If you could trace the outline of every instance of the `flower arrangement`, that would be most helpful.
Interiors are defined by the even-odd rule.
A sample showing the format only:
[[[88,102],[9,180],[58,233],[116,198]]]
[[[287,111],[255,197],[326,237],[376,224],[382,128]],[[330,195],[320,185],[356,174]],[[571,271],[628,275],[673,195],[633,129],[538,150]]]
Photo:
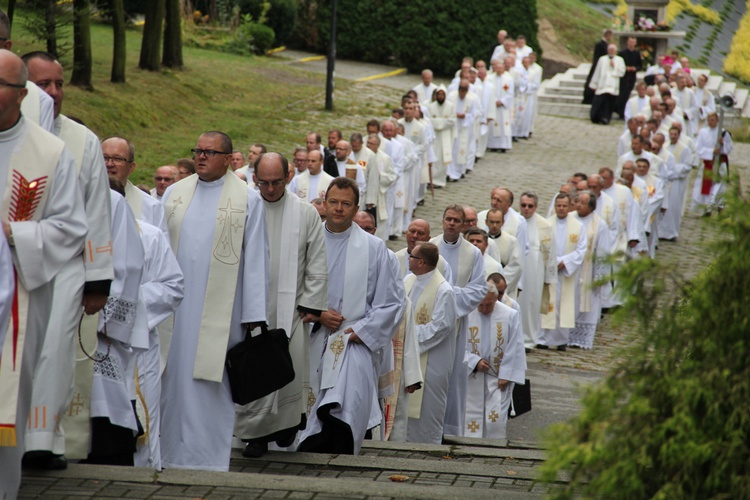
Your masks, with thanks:
[[[640,51],[642,60],[645,66],[649,66],[654,64],[654,47],[650,44],[645,42],[638,45],[638,50]]]
[[[640,16],[635,26],[635,31],[648,31],[652,32],[661,31],[670,31],[671,27],[667,21],[654,22],[653,19],[644,16]]]

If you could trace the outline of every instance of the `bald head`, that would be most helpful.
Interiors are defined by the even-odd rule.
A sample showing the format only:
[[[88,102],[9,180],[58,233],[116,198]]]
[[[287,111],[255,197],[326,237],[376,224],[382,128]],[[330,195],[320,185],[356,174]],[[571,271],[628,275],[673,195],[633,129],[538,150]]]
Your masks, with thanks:
[[[376,231],[375,220],[373,216],[369,213],[364,211],[358,211],[353,220],[353,222],[366,232],[370,234],[374,235]]]
[[[6,83],[2,90],[3,96],[0,108],[0,131],[7,130],[16,124],[20,117],[20,109],[21,103],[27,92],[25,87],[28,76],[27,69],[21,58],[10,51],[5,49],[0,49],[0,80]]]
[[[430,227],[428,222],[422,219],[414,219],[409,225],[406,234],[407,248],[410,253],[414,247],[421,242],[429,241],[430,237]]]

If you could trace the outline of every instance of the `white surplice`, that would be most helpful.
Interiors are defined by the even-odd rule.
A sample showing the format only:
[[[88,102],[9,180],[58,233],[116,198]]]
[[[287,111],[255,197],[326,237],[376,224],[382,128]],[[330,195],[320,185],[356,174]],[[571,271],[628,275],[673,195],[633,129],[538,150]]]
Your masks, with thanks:
[[[161,396],[161,350],[158,325],[172,315],[184,296],[184,277],[168,241],[160,229],[142,220],[139,225],[145,260],[140,290],[146,313],[149,332],[149,346],[147,351],[136,354],[137,384],[137,404],[139,408],[139,417],[144,430],[143,443],[139,443],[134,459],[135,466],[148,467],[161,471],[161,454],[159,437],[161,422],[160,400]]]
[[[444,418],[447,403],[451,369],[456,353],[456,307],[453,287],[446,281],[441,283],[436,294],[431,317],[428,323],[422,324],[415,320],[415,329],[419,345],[419,354],[428,353],[428,358],[424,378],[422,406],[419,418],[409,418],[407,429],[407,441],[438,444],[442,443]],[[437,271],[432,271],[417,277],[409,296],[414,309],[426,285]],[[413,310],[413,317],[417,317],[419,311]]]
[[[433,185],[443,187],[446,185],[446,178],[448,165],[452,162],[453,154],[452,150],[455,132],[456,113],[454,103],[446,99],[441,105],[438,101],[431,102],[428,106],[431,121],[435,132],[435,140],[432,147],[435,158],[432,171]]]
[[[378,359],[374,359],[373,353],[382,349],[389,344],[402,308],[403,284],[395,272],[395,266],[391,266],[387,246],[379,239],[366,233],[355,224],[342,233],[334,233],[326,229],[325,233],[328,268],[328,308],[343,313],[343,307],[350,297],[345,297],[346,284],[358,278],[362,287],[366,275],[366,290],[361,291],[364,295],[364,314],[359,317],[346,317],[341,330],[351,328],[363,343],[347,343],[335,384],[328,389],[321,389],[311,410],[306,429],[299,435],[300,451],[317,451],[326,450],[328,425],[335,425],[337,430],[346,425],[351,433],[351,453],[358,454],[367,430],[379,424],[382,417],[378,403]],[[349,240],[354,237],[366,239],[368,258],[366,262],[360,256],[348,255]],[[323,326],[314,335],[327,336],[330,332]],[[347,270],[357,273],[357,278],[347,275]],[[320,375],[324,366],[321,358]]]
[[[227,283],[227,297],[206,297],[210,264],[219,204],[225,177],[212,182],[199,181],[182,223],[177,260],[185,275],[185,295],[175,314],[173,335],[162,381],[162,463],[165,468],[184,468],[223,471],[228,471],[235,414],[235,408],[225,370],[221,383],[197,379],[193,375],[203,309],[218,300],[233,300],[232,317],[225,320],[230,333],[227,348],[231,348],[244,338],[243,323],[266,322],[268,270],[268,244],[263,203],[259,194],[249,187],[240,265],[237,283]],[[172,185],[168,189],[163,199],[169,200]]]
[[[128,180],[125,186],[126,199],[137,220],[142,220],[161,229],[169,241],[169,232],[166,221],[162,201],[157,200],[138,188]],[[164,196],[162,200],[167,200]]]
[[[666,205],[667,210],[659,220],[659,238],[672,239],[678,237],[682,218],[687,191],[687,186],[688,178],[692,170],[692,156],[688,147],[679,141],[675,144],[669,144],[667,147],[674,157],[674,167],[670,174],[669,180],[670,184],[670,195]]]

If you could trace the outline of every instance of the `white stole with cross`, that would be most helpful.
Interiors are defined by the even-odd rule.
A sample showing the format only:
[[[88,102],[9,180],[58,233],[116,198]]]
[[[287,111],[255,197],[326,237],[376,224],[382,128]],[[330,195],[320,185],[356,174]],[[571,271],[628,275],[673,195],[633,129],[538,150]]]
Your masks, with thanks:
[[[490,368],[489,373],[473,372],[473,367],[467,367],[470,373],[468,374],[465,437],[505,439],[503,420],[500,413],[502,393],[498,386],[500,365],[504,356],[506,344],[506,336],[509,330],[509,321],[508,310],[497,307],[492,313],[485,315],[476,310],[472,311],[468,317],[467,351],[476,356],[489,362]]]
[[[542,328],[546,329],[567,328],[571,328],[575,327],[575,319],[576,315],[575,306],[576,282],[578,278],[578,272],[570,276],[562,276],[562,283],[561,290],[557,291],[557,287],[550,287],[550,296],[548,313],[542,315]],[[564,254],[572,253],[577,248],[580,228],[580,222],[570,213],[566,219],[566,228],[565,247]],[[558,326],[556,320],[557,293],[561,293],[560,302],[560,323]],[[552,226],[552,231],[556,232],[557,222],[557,216],[554,215],[548,219]]]
[[[310,174],[307,170],[298,176],[297,181],[297,196],[304,200],[309,201],[310,179]],[[324,194],[333,178],[325,172],[321,171],[318,177],[318,181],[314,198],[323,197]]]
[[[207,300],[223,296],[223,300],[211,300],[211,307],[204,307],[201,323],[193,375],[195,379],[217,382],[222,381],[234,300],[227,296],[227,285],[233,286],[237,283],[242,253],[248,197],[248,185],[231,172],[226,172],[217,210],[217,223],[214,230],[211,260],[205,296]],[[176,256],[178,254],[180,234],[184,218],[200,178],[195,174],[175,184],[165,204],[165,215],[170,232],[172,248]]]
[[[437,293],[441,285],[445,280],[441,273],[435,270],[432,276],[423,289],[413,308],[413,317],[415,325],[423,325],[431,322]],[[424,390],[419,390],[410,395],[409,402],[408,418],[420,418],[423,400]],[[411,274],[404,279],[404,284],[406,296],[409,296],[417,280],[417,275]],[[429,350],[420,354],[420,365],[423,376],[426,372]]]
[[[335,385],[345,357],[350,334],[346,334],[345,330],[357,322],[365,315],[367,303],[368,277],[367,271],[362,277],[363,262],[369,263],[369,243],[367,235],[358,225],[352,224],[347,242],[343,297],[340,314],[346,319],[340,326],[338,330],[329,334],[321,365],[322,369],[320,389],[328,389]]]

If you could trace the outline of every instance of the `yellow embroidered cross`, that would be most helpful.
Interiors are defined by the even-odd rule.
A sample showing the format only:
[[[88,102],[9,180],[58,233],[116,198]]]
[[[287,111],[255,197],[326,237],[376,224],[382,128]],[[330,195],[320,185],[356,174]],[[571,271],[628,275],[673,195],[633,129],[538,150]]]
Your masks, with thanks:
[[[469,327],[470,337],[469,341],[472,345],[472,353],[478,355],[479,355],[477,345],[480,344],[479,331],[479,327]]]
[[[476,433],[480,427],[478,423],[475,421],[471,421],[467,426],[467,427],[471,433]]]
[[[84,406],[84,402],[82,398],[81,393],[76,393],[74,397],[69,406],[68,416],[73,416],[78,415],[80,411]]]
[[[331,344],[331,349],[335,356],[333,367],[334,369],[336,366],[339,358],[345,347],[345,344],[343,340],[343,337],[340,333],[335,340]]]
[[[500,415],[494,410],[492,410],[490,414],[488,415],[489,421],[490,419],[493,423],[495,422],[499,419]]]

